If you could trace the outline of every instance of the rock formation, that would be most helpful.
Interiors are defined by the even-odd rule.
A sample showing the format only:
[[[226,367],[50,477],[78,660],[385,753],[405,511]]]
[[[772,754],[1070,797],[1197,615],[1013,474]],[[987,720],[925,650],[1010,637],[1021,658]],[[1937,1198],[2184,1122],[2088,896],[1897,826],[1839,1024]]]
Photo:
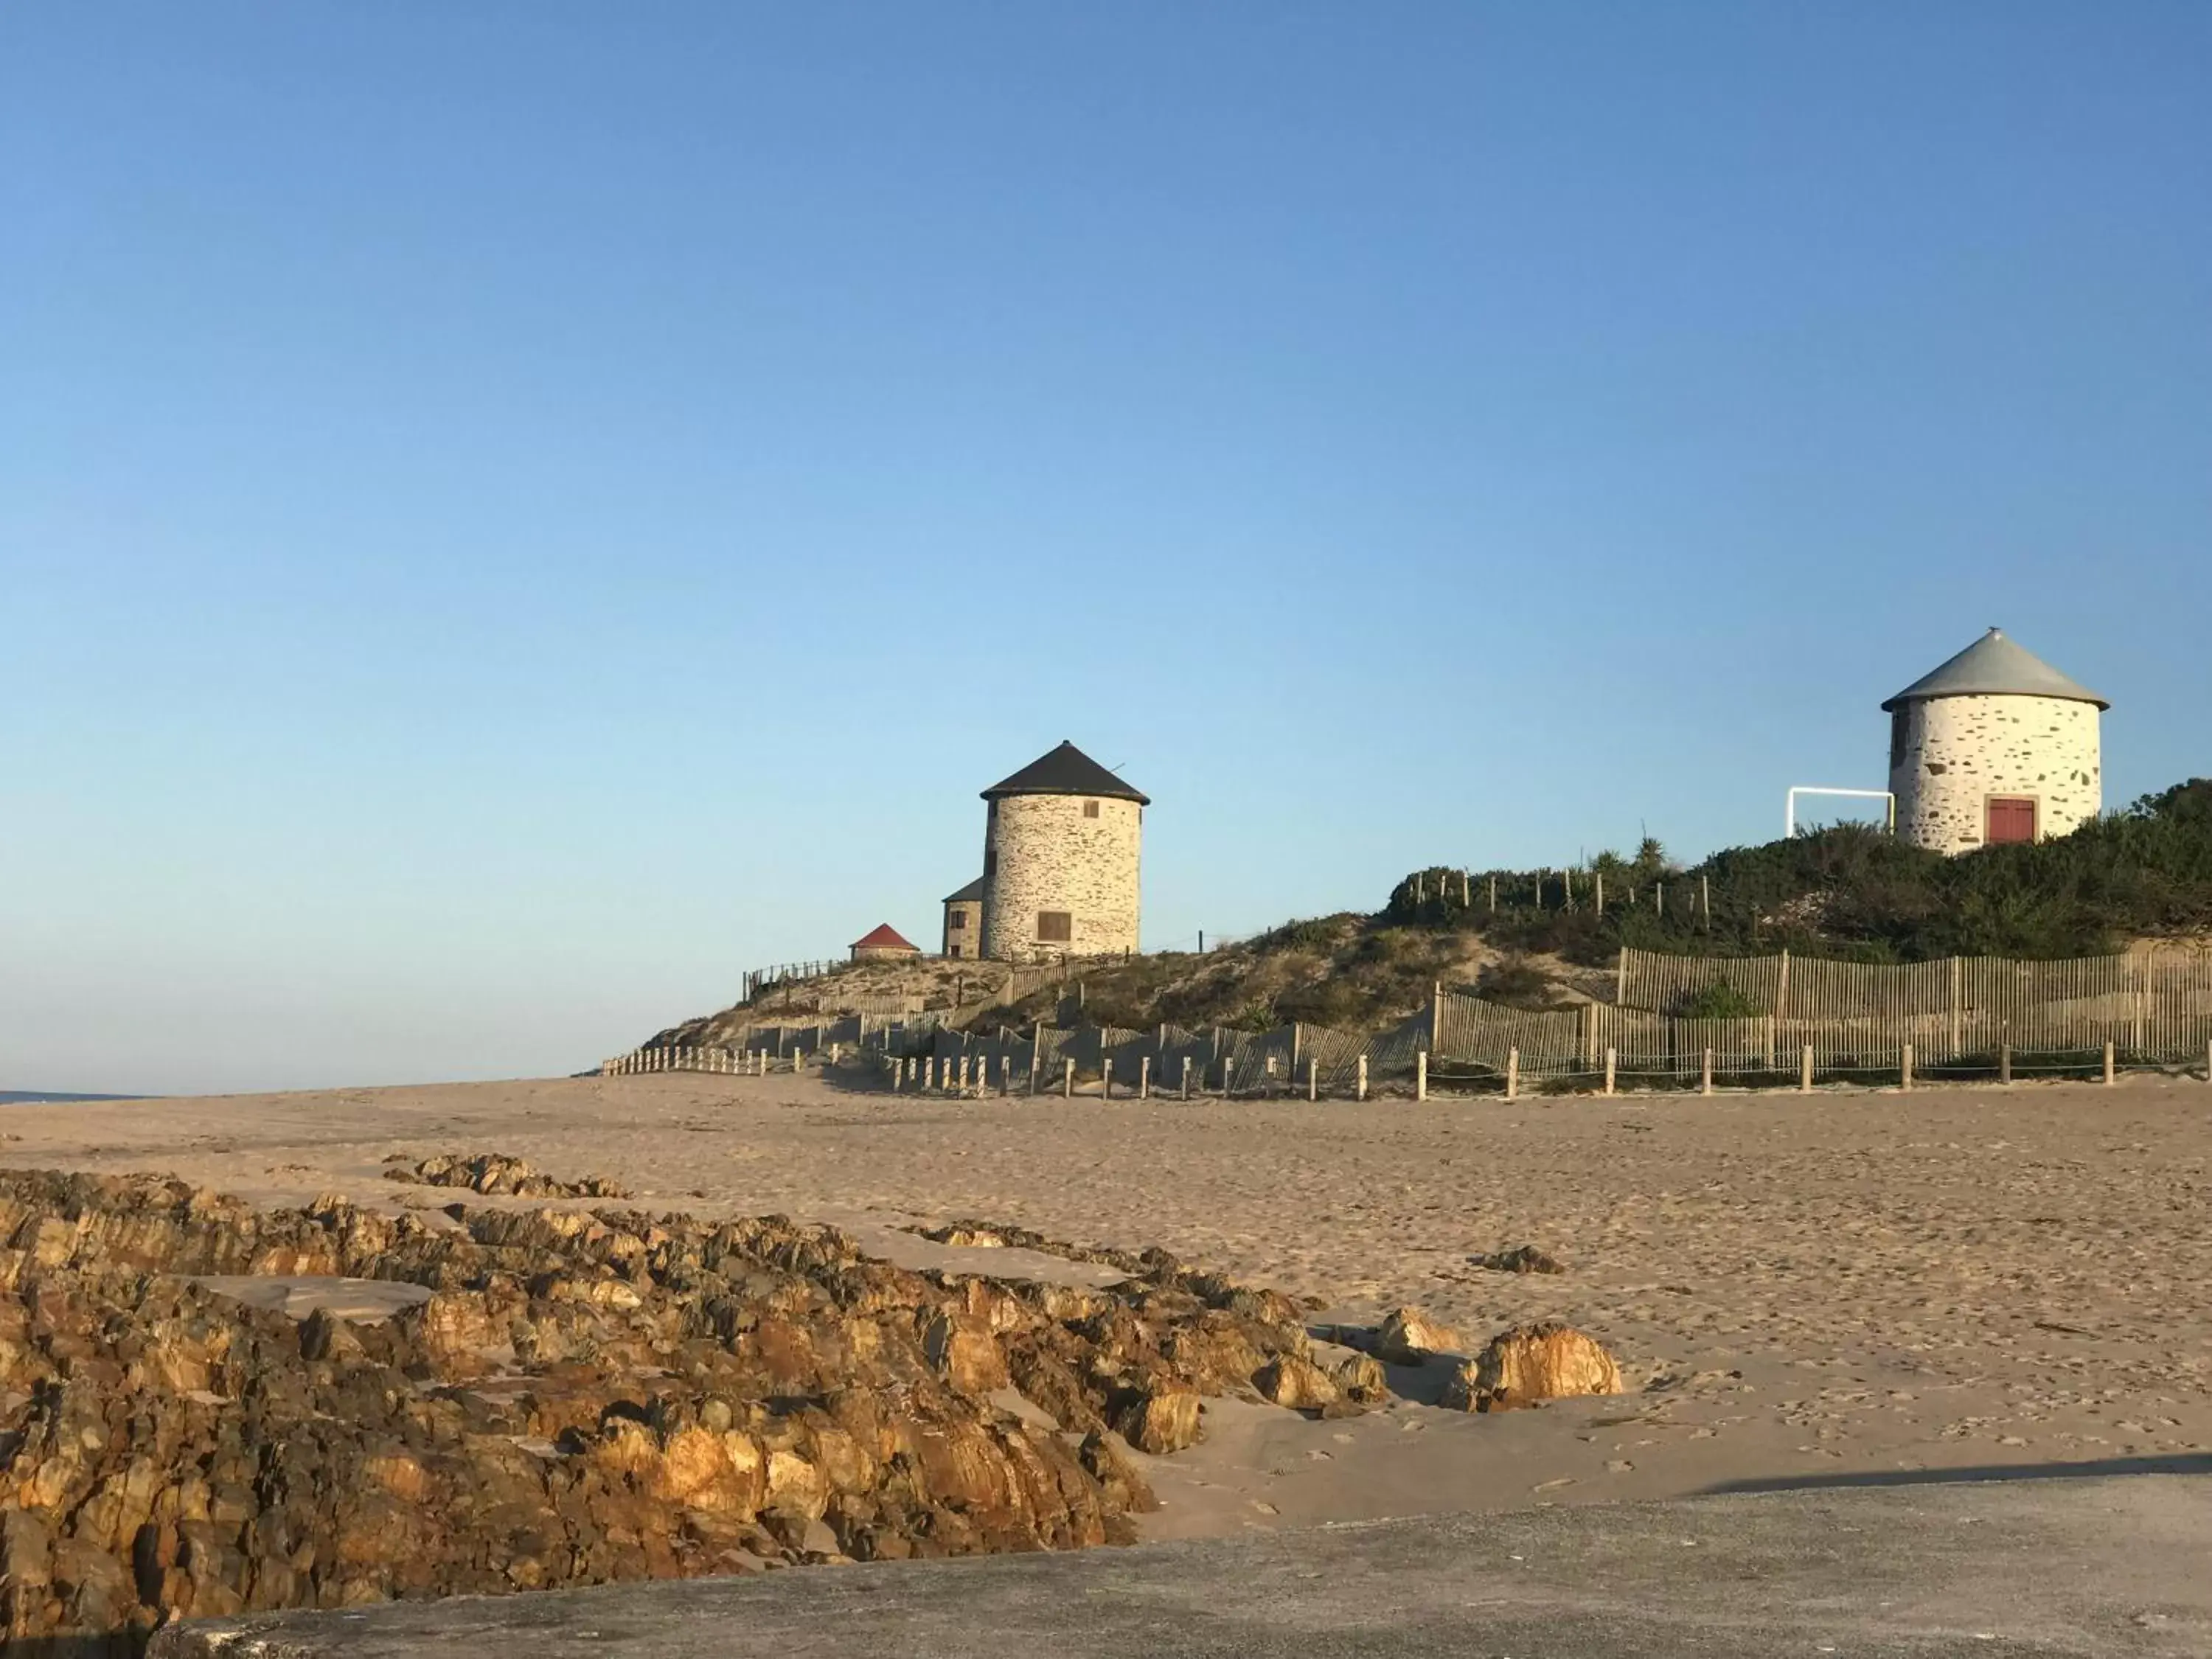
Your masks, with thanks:
[[[1601,1345],[1584,1333],[1560,1324],[1542,1323],[1514,1328],[1492,1339],[1474,1359],[1461,1365],[1447,1384],[1442,1404],[1455,1409],[1480,1411],[1506,1410],[1553,1398],[1619,1394],[1624,1387],[1618,1364]]]
[[[839,1231],[773,1217],[717,1223],[627,1212],[476,1208],[392,1217],[327,1196],[302,1209],[264,1211],[171,1180],[0,1172],[0,1632],[13,1640],[70,1638],[71,1653],[131,1652],[166,1618],[742,1571],[805,1562],[1077,1547],[1126,1540],[1151,1495],[1105,1430],[1155,1453],[1186,1446],[1201,1432],[1203,1395],[1255,1397],[1254,1375],[1306,1401],[1310,1355],[1297,1304],[1144,1252],[1125,1282],[1101,1291],[899,1269],[866,1257]],[[317,1311],[298,1323],[200,1282],[227,1275],[347,1276],[409,1283],[431,1293],[372,1323]],[[441,1172],[511,1188],[536,1172],[471,1158]],[[1000,1408],[988,1396],[1012,1382],[1060,1431]]]
[[[567,1182],[537,1172],[525,1159],[499,1154],[482,1154],[469,1158],[438,1156],[411,1165],[401,1163],[385,1170],[386,1180],[468,1189],[482,1194],[565,1199],[596,1198],[621,1199],[630,1196],[627,1190],[614,1182],[597,1177]]]
[[[1373,1351],[1384,1359],[1400,1364],[1420,1364],[1431,1354],[1461,1351],[1462,1339],[1456,1331],[1430,1320],[1417,1309],[1405,1306],[1389,1315],[1375,1334]]]
[[[1565,1267],[1554,1258],[1531,1244],[1525,1243],[1511,1249],[1469,1257],[1470,1264],[1487,1270],[1515,1273],[1559,1274],[1565,1272]]]

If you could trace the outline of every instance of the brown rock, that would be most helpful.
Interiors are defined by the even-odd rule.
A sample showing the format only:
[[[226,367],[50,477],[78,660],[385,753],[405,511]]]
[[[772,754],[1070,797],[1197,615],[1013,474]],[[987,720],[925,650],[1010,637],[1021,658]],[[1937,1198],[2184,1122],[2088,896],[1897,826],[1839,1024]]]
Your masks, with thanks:
[[[1402,1364],[1421,1364],[1431,1354],[1457,1352],[1462,1348],[1462,1338],[1455,1330],[1432,1321],[1413,1307],[1401,1307],[1385,1318],[1375,1334],[1375,1351],[1382,1359]]]
[[[1274,1394],[1310,1410],[1334,1383],[1313,1368],[1297,1304],[1186,1267],[1164,1253],[1085,1252],[1130,1275],[1115,1286],[1080,1291],[970,1275],[915,1274],[865,1257],[836,1230],[765,1218],[714,1223],[620,1212],[468,1206],[458,1228],[363,1211],[334,1193],[298,1210],[263,1211],[173,1182],[0,1171],[0,1621],[9,1641],[127,1651],[157,1620],[726,1571],[732,1562],[906,1559],[1129,1540],[1132,1513],[1154,1501],[1105,1422],[1158,1454],[1199,1437],[1203,1394],[1244,1393],[1262,1370]],[[257,1273],[373,1276],[423,1286],[430,1298],[378,1323],[286,1316],[204,1289],[197,1276]],[[548,1178],[506,1159],[425,1160],[433,1183],[524,1194]],[[1012,1375],[1064,1433],[1006,1415],[988,1398]],[[1343,1389],[1322,1411],[1355,1409]]]
[[[1511,1409],[1547,1399],[1619,1394],[1624,1387],[1618,1364],[1600,1343],[1583,1332],[1556,1323],[1541,1323],[1510,1328],[1492,1340],[1474,1359],[1461,1365],[1448,1384],[1442,1403],[1452,1409],[1485,1411]]]
[[[1335,1382],[1311,1361],[1285,1355],[1268,1363],[1252,1377],[1253,1385],[1263,1397],[1276,1405],[1298,1411],[1320,1411],[1338,1402],[1340,1393]]]
[[[1533,1245],[1525,1243],[1509,1250],[1469,1257],[1470,1265],[1493,1271],[1517,1273],[1559,1274],[1565,1271],[1564,1266],[1554,1258]]]
[[[1096,1430],[1086,1435],[1077,1452],[1081,1466],[1097,1480],[1111,1503],[1131,1512],[1148,1512],[1158,1507],[1155,1494],[1113,1441],[1104,1433]]]
[[[969,1313],[951,1314],[938,1311],[925,1317],[921,1334],[924,1352],[932,1365],[957,1389],[971,1395],[981,1395],[1008,1385],[1011,1379],[1006,1359],[987,1318]]]
[[[1149,1455],[1162,1455],[1182,1449],[1201,1438],[1200,1398],[1195,1392],[1171,1384],[1154,1384],[1151,1389],[1133,1392],[1114,1415],[1114,1426],[1133,1447]]]
[[[1334,1367],[1330,1376],[1339,1389],[1346,1396],[1364,1404],[1381,1404],[1390,1397],[1387,1374],[1382,1363],[1368,1354],[1356,1353],[1347,1356]]]

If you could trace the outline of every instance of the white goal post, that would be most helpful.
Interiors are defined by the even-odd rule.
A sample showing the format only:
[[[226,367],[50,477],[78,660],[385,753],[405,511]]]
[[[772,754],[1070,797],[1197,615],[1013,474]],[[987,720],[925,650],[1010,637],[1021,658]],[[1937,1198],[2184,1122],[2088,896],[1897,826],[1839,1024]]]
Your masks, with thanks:
[[[1785,839],[1794,837],[1796,831],[1796,813],[1798,797],[1802,795],[1828,795],[1881,799],[1887,803],[1886,829],[1893,835],[1896,829],[1896,796],[1890,791],[1809,786],[1793,786],[1787,792],[1785,811]]]

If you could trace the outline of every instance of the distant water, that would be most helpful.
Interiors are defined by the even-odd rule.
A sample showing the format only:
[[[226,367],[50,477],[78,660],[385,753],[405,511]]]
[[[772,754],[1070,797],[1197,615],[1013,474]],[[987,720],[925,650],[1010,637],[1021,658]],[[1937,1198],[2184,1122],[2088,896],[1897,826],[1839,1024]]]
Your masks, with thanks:
[[[58,1103],[80,1103],[149,1098],[155,1097],[125,1094],[121,1095],[27,1091],[0,1091],[0,1104]]]

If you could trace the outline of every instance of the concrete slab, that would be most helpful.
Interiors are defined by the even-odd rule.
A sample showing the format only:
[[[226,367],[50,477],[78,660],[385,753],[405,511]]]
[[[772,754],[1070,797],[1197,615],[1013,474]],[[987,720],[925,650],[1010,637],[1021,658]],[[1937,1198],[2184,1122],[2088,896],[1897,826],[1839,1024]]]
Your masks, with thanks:
[[[1834,1654],[1844,1659],[1923,1659],[1930,1655],[2154,1656],[2212,1654],[2212,1479],[2148,1474],[1988,1482],[1864,1485],[1717,1495],[1681,1501],[1366,1522],[1218,1540],[1056,1555],[787,1571],[763,1577],[661,1583],[179,1625],[156,1637],[149,1659],[410,1659],[436,1654],[592,1659],[993,1659],[1071,1652],[1215,1659],[1473,1656],[1497,1659],[1755,1659]]]

